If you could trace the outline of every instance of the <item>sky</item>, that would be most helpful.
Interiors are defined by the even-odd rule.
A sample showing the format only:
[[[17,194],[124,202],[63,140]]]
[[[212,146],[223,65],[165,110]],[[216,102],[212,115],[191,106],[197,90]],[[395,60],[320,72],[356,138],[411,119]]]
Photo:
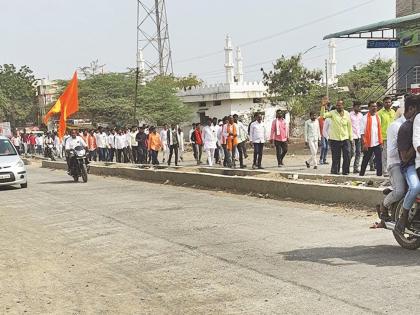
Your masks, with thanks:
[[[240,46],[243,53],[245,80],[250,81],[261,80],[260,68],[270,69],[272,61],[282,55],[289,56],[317,46],[304,55],[303,61],[306,67],[324,69],[324,61],[328,56],[328,42],[321,39],[327,34],[395,17],[395,0],[258,0],[166,0],[174,69],[176,75],[196,74],[206,82],[213,83],[225,81],[223,48],[226,34],[230,34],[234,46]],[[34,72],[37,78],[69,79],[75,69],[98,59],[100,64],[105,64],[104,70],[113,72],[124,71],[129,67],[136,67],[136,28],[137,0],[0,0],[0,64],[28,65]],[[394,49],[366,49],[366,40],[354,39],[349,40],[339,39],[337,43],[337,73],[345,72],[355,64],[364,63],[374,57],[393,58],[396,54]],[[214,52],[208,58],[194,58]],[[248,43],[255,40],[260,40],[253,44]]]

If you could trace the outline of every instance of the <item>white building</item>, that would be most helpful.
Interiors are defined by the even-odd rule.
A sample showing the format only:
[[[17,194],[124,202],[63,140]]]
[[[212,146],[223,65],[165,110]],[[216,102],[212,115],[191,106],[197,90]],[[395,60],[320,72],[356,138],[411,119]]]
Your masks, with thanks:
[[[244,82],[243,63],[242,54],[239,46],[236,50],[236,72],[233,60],[233,48],[231,38],[227,35],[225,45],[225,62],[226,82],[212,85],[206,85],[179,92],[178,95],[185,104],[192,107],[195,114],[192,121],[204,123],[207,117],[222,119],[225,116],[236,114],[240,116],[245,123],[249,123],[254,112],[262,112],[267,131],[267,136],[270,131],[272,121],[275,117],[276,110],[280,108],[286,110],[285,106],[276,106],[269,103],[266,95],[267,87],[261,82]]]

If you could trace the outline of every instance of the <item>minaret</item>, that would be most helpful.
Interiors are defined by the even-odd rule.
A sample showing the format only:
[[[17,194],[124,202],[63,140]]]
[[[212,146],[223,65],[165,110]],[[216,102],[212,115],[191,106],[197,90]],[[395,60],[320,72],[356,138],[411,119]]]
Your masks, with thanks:
[[[236,82],[241,83],[244,81],[243,64],[243,60],[241,51],[240,47],[237,47],[236,54]]]
[[[333,84],[332,85],[337,83],[337,73],[336,48],[336,44],[334,39],[330,39],[328,47],[329,47],[329,51],[328,68],[328,78],[329,84]]]
[[[229,35],[227,35],[225,43],[225,59],[226,79],[226,83],[233,83],[234,81],[234,74],[233,55],[233,51],[231,39]]]
[[[144,85],[146,84],[145,77],[145,63],[142,49],[139,49],[137,57],[137,65],[139,73],[140,79],[140,85]]]

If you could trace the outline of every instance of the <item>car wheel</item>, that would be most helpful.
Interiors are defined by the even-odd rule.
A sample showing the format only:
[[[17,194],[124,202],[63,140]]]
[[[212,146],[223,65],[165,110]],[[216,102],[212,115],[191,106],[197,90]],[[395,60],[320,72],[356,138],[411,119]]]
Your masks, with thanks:
[[[28,183],[27,182],[23,184],[20,184],[20,187],[23,188],[27,188],[28,187]]]

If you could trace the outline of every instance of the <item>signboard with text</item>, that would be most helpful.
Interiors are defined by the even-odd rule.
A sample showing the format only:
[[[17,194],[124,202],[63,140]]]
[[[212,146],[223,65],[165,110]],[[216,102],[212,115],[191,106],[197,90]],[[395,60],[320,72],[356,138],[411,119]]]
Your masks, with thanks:
[[[367,48],[399,48],[400,46],[400,42],[401,41],[392,39],[393,40],[367,40]]]

